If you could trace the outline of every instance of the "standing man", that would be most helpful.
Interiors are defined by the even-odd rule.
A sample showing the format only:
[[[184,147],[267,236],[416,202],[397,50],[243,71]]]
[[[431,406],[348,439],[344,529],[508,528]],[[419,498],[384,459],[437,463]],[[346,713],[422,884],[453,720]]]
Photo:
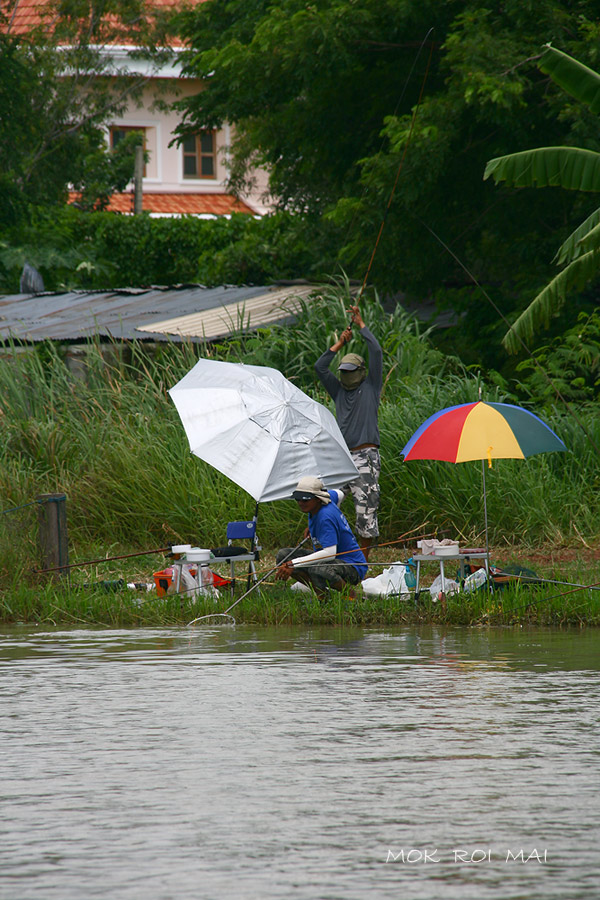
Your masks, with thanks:
[[[367,560],[372,542],[379,534],[377,515],[380,497],[379,477],[381,468],[379,448],[378,410],[382,385],[382,368],[383,356],[381,347],[362,319],[358,306],[351,306],[349,310],[353,324],[357,325],[369,351],[369,368],[367,372],[364,358],[353,352],[343,356],[338,367],[339,380],[328,368],[335,355],[352,337],[352,327],[348,326],[337,341],[316,361],[315,368],[318,376],[335,403],[338,424],[360,476],[343,489],[352,493],[356,514],[356,528],[361,548]]]
[[[322,600],[330,587],[339,591],[347,584],[356,586],[366,576],[368,567],[364,556],[345,517],[337,506],[343,495],[335,490],[327,491],[319,478],[312,475],[301,478],[292,496],[296,500],[301,511],[308,514],[308,527],[313,546],[313,552],[298,550],[293,559],[284,562],[294,551],[289,548],[282,548],[277,555],[278,571],[275,580],[286,580],[291,577],[296,581],[312,587]]]

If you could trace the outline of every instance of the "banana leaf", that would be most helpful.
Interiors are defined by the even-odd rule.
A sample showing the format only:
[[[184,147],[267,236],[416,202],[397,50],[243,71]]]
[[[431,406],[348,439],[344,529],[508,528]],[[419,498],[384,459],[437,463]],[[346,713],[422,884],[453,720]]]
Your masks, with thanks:
[[[489,160],[484,171],[484,180],[492,176],[496,182],[505,181],[510,185],[518,187],[535,186],[535,187],[558,186],[569,189],[593,192],[600,191],[600,154],[589,150],[571,147],[548,147],[519,152]]]
[[[521,347],[521,340],[525,342],[531,340],[540,326],[547,326],[551,318],[564,306],[570,289],[579,290],[597,274],[600,268],[600,251],[590,251],[572,262],[548,283],[514,322],[511,329],[506,333],[502,342],[509,353],[516,353]]]
[[[596,113],[600,112],[600,75],[591,69],[564,53],[548,45],[538,64],[540,70],[551,77],[553,81],[573,97],[589,106],[592,112]]]

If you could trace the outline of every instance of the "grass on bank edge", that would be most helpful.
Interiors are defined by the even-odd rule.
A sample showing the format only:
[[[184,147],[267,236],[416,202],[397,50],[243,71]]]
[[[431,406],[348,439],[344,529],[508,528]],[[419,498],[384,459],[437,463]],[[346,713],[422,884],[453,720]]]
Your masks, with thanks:
[[[493,592],[483,589],[471,594],[462,593],[449,596],[445,605],[432,601],[428,589],[423,589],[417,603],[413,594],[407,601],[397,597],[350,597],[348,592],[332,592],[330,599],[321,603],[313,595],[291,591],[288,584],[261,585],[230,611],[237,624],[268,625],[330,625],[345,626],[438,624],[452,626],[600,626],[600,592],[588,589],[576,589],[545,584],[533,586],[511,585]],[[144,593],[122,586],[105,587],[48,583],[35,588],[21,584],[9,595],[0,596],[0,622],[7,625],[31,625],[79,627],[179,627],[187,625],[198,617],[223,612],[235,602],[228,591],[222,592],[217,600],[210,597],[191,598],[180,595],[157,596],[155,591]],[[191,627],[214,626],[216,619]]]

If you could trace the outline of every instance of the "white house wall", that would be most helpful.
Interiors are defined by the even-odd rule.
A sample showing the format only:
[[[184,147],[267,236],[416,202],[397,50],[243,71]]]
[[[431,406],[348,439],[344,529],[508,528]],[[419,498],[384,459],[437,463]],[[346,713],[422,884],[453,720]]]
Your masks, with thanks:
[[[181,120],[181,115],[170,107],[175,101],[195,94],[202,89],[201,82],[190,79],[167,79],[161,78],[152,79],[144,89],[140,104],[131,102],[126,110],[111,122],[110,126],[125,127],[137,126],[145,129],[147,155],[146,172],[143,182],[143,193],[211,194],[227,192],[227,155],[231,131],[228,125],[216,133],[216,172],[213,178],[192,178],[183,176],[183,151],[181,146],[173,142],[176,129]],[[266,172],[256,171],[257,185],[251,195],[242,197],[258,214],[263,214],[271,208],[260,198],[267,188]],[[157,100],[162,105],[157,109]]]

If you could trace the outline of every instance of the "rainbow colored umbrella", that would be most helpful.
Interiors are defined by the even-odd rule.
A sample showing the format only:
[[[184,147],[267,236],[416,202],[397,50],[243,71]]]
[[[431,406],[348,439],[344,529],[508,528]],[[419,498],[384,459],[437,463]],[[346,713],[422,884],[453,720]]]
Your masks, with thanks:
[[[454,463],[480,459],[491,461],[498,458],[525,458],[538,453],[554,451],[566,451],[566,446],[548,426],[534,414],[520,407],[508,404],[477,401],[444,409],[434,414],[419,427],[402,450],[405,462],[417,459],[450,461]]]
[[[440,460],[455,463],[481,459],[482,467],[486,544],[489,559],[487,510],[484,460],[491,467],[492,459],[507,458],[525,458],[538,453],[567,450],[562,440],[536,415],[523,408],[509,404],[479,401],[446,408],[432,415],[419,427],[401,451],[405,461],[420,460]]]

